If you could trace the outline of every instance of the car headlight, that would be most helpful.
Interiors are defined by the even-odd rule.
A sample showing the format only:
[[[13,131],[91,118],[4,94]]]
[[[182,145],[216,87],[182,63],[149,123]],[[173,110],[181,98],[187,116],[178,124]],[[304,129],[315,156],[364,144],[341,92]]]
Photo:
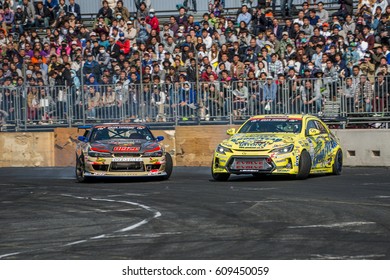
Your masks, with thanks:
[[[162,157],[163,153],[163,149],[162,151],[161,147],[157,147],[155,148],[154,148],[150,150],[146,150],[143,155],[145,157]]]
[[[216,152],[223,154],[226,154],[228,151],[228,153],[232,153],[232,151],[228,148],[225,147],[221,145],[218,145],[217,150],[216,148]]]
[[[88,156],[93,157],[111,157],[111,153],[107,150],[100,150],[99,148],[99,150],[95,148],[93,148],[88,151]]]
[[[291,152],[294,148],[294,145],[292,144],[284,147],[274,149],[270,152],[282,154]]]

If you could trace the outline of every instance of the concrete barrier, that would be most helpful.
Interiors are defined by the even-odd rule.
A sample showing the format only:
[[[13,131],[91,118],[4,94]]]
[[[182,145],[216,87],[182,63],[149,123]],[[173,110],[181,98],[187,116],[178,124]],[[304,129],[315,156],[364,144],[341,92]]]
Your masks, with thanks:
[[[340,140],[344,155],[344,164],[347,166],[390,166],[390,130],[358,129],[360,130],[334,130],[334,132]]]
[[[45,132],[21,133],[0,133],[0,167],[20,167],[29,166],[33,167],[38,166],[54,166],[55,162],[54,157],[55,157],[54,148],[54,134]]]
[[[78,132],[76,128],[58,128],[53,132],[7,133],[0,133],[0,167],[5,167],[40,166],[44,167],[63,166],[74,166],[74,153],[78,135],[82,135],[82,131]],[[218,143],[227,138],[226,131],[230,126],[183,126],[175,128],[177,130],[152,130],[155,136],[161,135],[165,137],[163,144],[168,152],[173,156],[174,164],[180,166],[210,166],[214,149],[215,149]],[[344,153],[344,164],[347,166],[390,166],[390,130],[379,130],[370,129],[366,130],[334,130],[335,134],[339,137]],[[236,128],[239,126],[232,126]]]

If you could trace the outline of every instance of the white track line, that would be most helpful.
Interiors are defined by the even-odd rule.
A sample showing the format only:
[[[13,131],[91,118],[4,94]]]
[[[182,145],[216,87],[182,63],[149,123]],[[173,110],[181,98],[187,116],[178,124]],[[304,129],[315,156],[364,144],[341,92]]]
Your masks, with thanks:
[[[344,227],[357,226],[367,225],[376,224],[375,222],[345,222],[343,223],[325,224],[315,225],[297,226],[290,226],[287,228],[293,228],[291,229],[298,228],[331,228]]]
[[[386,255],[382,254],[361,255],[353,256],[343,256],[325,255],[320,255],[316,254],[311,256],[316,258],[314,259],[327,260],[357,260],[374,259],[386,257]]]

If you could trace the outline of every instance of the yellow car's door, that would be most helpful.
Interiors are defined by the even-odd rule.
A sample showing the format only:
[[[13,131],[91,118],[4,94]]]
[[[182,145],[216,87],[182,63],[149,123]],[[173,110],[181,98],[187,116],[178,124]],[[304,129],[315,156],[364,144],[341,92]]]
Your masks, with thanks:
[[[319,167],[317,159],[320,153],[322,148],[324,145],[323,136],[318,129],[318,127],[315,120],[313,119],[308,119],[306,125],[305,132],[305,136],[307,141],[309,145],[309,152],[311,157],[312,165],[312,169],[315,169]]]

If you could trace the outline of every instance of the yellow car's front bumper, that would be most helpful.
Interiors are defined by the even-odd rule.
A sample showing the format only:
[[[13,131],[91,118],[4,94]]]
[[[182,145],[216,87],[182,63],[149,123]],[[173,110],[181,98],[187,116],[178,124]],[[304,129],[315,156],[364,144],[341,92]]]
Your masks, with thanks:
[[[233,153],[228,153],[222,154],[215,151],[212,164],[213,173],[245,174],[259,173],[268,174],[297,174],[299,165],[299,154],[296,155],[294,151],[289,153],[282,154],[278,154],[266,152],[256,152],[236,151]],[[237,167],[237,162],[251,162],[251,160],[258,162],[260,162],[261,169],[250,168],[250,164],[246,166],[245,165]]]

